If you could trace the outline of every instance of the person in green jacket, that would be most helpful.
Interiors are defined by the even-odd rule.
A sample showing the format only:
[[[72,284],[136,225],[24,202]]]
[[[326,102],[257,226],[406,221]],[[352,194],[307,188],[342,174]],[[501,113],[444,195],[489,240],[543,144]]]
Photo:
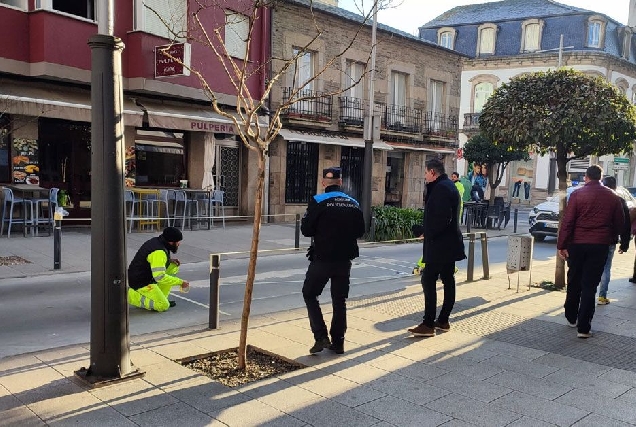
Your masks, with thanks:
[[[460,225],[463,213],[463,207],[465,188],[463,184],[460,181],[459,173],[458,172],[454,172],[451,174],[451,178],[455,185],[460,195],[460,201],[459,220]]]
[[[183,237],[181,231],[174,227],[166,227],[160,236],[151,238],[142,245],[132,260],[128,269],[128,282],[129,286],[127,298],[130,305],[152,311],[163,312],[176,305],[176,301],[169,301],[168,297],[172,287],[179,286],[183,292],[187,292],[190,286],[188,282],[177,277],[180,263],[176,258],[170,259],[170,252],[176,253]]]

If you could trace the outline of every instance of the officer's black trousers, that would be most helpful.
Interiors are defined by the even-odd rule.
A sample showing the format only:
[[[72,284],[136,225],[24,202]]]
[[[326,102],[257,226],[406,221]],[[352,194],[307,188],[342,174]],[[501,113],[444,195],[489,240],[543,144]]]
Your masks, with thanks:
[[[331,293],[333,313],[330,331],[332,342],[342,343],[347,328],[346,317],[346,301],[349,291],[351,261],[342,261],[332,262],[315,260],[310,263],[307,272],[302,291],[307,310],[312,332],[316,340],[328,338],[327,329],[319,303],[318,299],[327,283],[331,278]]]

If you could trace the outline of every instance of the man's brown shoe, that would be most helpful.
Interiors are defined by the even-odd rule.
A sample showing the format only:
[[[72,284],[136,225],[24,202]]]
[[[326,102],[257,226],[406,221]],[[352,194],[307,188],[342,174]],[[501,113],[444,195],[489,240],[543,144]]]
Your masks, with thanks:
[[[434,328],[440,329],[444,331],[448,331],[450,330],[450,326],[449,322],[443,322],[435,321],[434,326],[436,327]]]
[[[414,328],[408,329],[408,333],[409,332],[416,336],[425,337],[434,337],[435,335],[435,329],[428,326],[423,323]]]

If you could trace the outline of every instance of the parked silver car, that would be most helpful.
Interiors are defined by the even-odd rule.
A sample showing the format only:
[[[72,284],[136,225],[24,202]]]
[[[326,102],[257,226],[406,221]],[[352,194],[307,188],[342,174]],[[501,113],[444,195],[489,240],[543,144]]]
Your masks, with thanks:
[[[539,204],[534,207],[529,214],[529,223],[530,227],[529,231],[537,241],[543,241],[546,236],[557,237],[559,222],[559,196],[551,196],[546,201]],[[629,208],[636,207],[636,199],[625,187],[619,186],[615,192],[626,201]],[[571,187],[567,189],[567,197],[569,198],[570,194],[583,186]]]

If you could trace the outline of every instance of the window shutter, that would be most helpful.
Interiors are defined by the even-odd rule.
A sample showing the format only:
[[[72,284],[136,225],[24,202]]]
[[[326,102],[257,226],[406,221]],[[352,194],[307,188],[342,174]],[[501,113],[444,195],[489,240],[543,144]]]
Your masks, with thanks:
[[[187,29],[187,0],[138,0],[143,2],[144,26],[141,30],[172,40],[176,39],[172,32],[184,34]],[[185,40],[183,37],[177,40]],[[170,28],[166,28],[166,23]]]

